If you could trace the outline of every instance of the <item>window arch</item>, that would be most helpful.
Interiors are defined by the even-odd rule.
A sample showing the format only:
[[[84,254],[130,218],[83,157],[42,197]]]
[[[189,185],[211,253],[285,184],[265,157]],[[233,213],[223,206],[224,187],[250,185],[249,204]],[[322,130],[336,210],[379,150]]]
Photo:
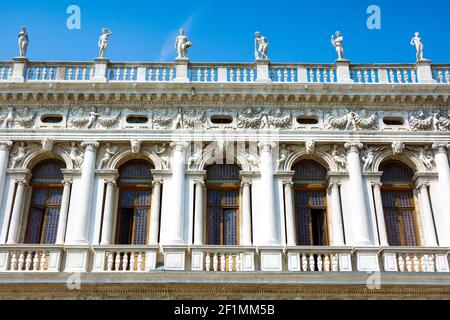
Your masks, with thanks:
[[[294,185],[295,213],[295,219],[297,234],[297,245],[328,245],[327,207],[326,191],[327,185],[327,170],[322,165],[315,161],[311,160],[301,160],[293,166],[294,175],[293,179]]]
[[[386,161],[380,165],[380,171],[383,172],[381,178],[382,186],[381,190],[384,214],[386,226],[389,245],[394,246],[415,246],[419,245],[418,229],[417,228],[415,202],[413,192],[413,171],[406,165],[398,161]]]
[[[119,197],[117,221],[116,240],[116,244],[133,244],[142,245],[147,243],[147,239],[149,227],[153,176],[151,171],[154,166],[145,160],[137,159],[139,160],[131,160],[127,162],[119,168],[119,176],[118,181],[119,193]]]
[[[34,244],[52,244],[56,242],[57,233],[63,190],[63,175],[61,170],[66,166],[62,161],[56,160],[46,160],[36,165],[32,171],[31,185],[32,189],[32,193],[29,214],[25,234],[25,243]]]
[[[239,166],[232,164],[214,164],[206,168],[207,207],[207,243],[210,245],[239,245],[239,212],[240,174],[240,170]]]

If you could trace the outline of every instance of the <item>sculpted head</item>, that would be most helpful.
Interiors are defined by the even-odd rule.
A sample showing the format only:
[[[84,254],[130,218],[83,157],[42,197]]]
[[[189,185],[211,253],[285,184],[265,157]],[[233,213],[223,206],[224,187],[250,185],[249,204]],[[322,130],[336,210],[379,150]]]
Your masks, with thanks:
[[[180,28],[179,30],[179,34],[182,35],[186,34],[185,33],[185,32],[184,28]]]
[[[258,32],[255,32],[255,37],[260,37],[260,32],[256,31]]]
[[[419,32],[415,32],[414,36],[417,37],[421,34]]]
[[[341,32],[340,31],[336,31],[335,33],[336,37],[340,37],[341,36]]]
[[[22,26],[22,31],[25,32],[27,31],[26,26]]]

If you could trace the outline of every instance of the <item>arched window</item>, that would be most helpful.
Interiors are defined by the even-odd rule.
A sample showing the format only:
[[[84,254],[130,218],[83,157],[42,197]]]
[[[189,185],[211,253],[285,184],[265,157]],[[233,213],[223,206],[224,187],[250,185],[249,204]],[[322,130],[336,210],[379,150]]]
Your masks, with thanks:
[[[400,162],[396,161],[388,161],[381,164],[380,169],[383,173],[381,178],[382,186],[381,190],[384,214],[389,244],[392,246],[417,246],[418,242],[417,229],[413,191],[413,173],[411,169]]]
[[[328,245],[327,214],[327,207],[326,194],[327,182],[326,178],[327,172],[325,168],[315,161],[309,160],[302,160],[294,165],[293,170],[295,171],[293,180],[294,184],[294,194],[296,219],[297,241],[298,245]]]
[[[207,167],[206,171],[207,203],[207,233],[209,245],[239,245],[239,203],[240,181],[239,173],[240,169],[237,165],[231,164],[215,164]]]
[[[119,198],[117,224],[116,241],[117,244],[134,244],[141,245],[146,244],[149,226],[149,222],[151,202],[152,184],[153,179],[152,172],[153,166],[148,162],[144,160],[131,160],[119,168],[119,177],[118,181],[119,193]]]
[[[47,160],[36,165],[32,171],[32,180],[31,178],[32,194],[25,236],[25,243],[34,244],[52,244],[56,242],[56,238],[63,190],[63,183],[62,185],[63,175],[61,170],[65,167],[63,162],[56,160]]]

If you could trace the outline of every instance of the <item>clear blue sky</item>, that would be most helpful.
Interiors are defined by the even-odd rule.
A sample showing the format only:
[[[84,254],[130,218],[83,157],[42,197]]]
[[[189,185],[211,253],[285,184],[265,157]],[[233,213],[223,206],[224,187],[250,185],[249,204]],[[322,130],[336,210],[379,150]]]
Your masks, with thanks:
[[[376,62],[415,62],[415,50],[409,43],[415,31],[420,31],[425,45],[425,57],[436,63],[450,62],[450,0],[283,0],[270,1],[258,0],[184,0],[94,0],[0,0],[0,60],[9,60],[18,54],[17,43],[17,33],[24,23],[28,28],[31,42],[28,54],[29,60],[42,60],[89,61],[98,55],[97,40],[103,26],[109,27],[113,32],[107,57],[113,61],[172,61],[175,57],[173,42],[178,28],[184,25],[194,46],[189,55],[192,62],[215,62],[219,61],[236,62],[253,61],[253,40],[255,31],[259,31],[270,40],[269,55],[272,62],[335,62],[336,54],[330,43],[330,35],[338,29],[344,34],[346,55],[353,63]],[[369,30],[366,26],[366,8],[374,3],[381,8],[381,30]],[[66,27],[67,7],[73,3],[81,7],[81,30],[70,30]]]

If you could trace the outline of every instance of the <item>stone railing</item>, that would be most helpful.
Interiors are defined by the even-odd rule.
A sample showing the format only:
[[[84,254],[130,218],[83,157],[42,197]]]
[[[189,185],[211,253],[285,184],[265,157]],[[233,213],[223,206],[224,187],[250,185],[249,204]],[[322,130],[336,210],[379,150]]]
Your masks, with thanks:
[[[89,246],[82,249],[76,248],[77,252],[74,267],[69,260],[70,246],[44,245],[0,245],[0,272],[73,272],[126,273],[139,273],[157,271],[165,271],[222,272],[226,273],[239,272],[289,272],[314,273],[351,272],[444,273],[450,272],[449,263],[450,248],[392,247],[367,247],[363,248],[341,247],[326,247],[304,246],[281,247],[229,246],[146,246],[127,245]],[[80,258],[84,253],[86,257],[85,269],[80,269]]]
[[[428,60],[414,64],[351,64],[347,61],[341,61],[334,64],[289,64],[275,63],[271,64],[259,61],[255,63],[197,63],[181,62],[167,63],[111,62],[107,60],[96,60],[92,62],[31,62],[25,59],[16,59],[11,62],[0,62],[0,82],[62,82],[66,81],[79,82],[89,81],[98,82],[134,82],[138,83],[153,82],[234,83],[252,83],[256,82],[271,83],[320,83],[331,84],[336,83],[375,84],[450,84],[450,65],[433,65]]]
[[[199,271],[232,272],[256,271],[255,262],[256,247],[226,246],[194,246],[190,248],[191,250],[191,271]]]
[[[2,245],[0,248],[0,272],[61,272],[61,264],[63,253],[63,246],[47,245]]]
[[[95,272],[147,272],[156,269],[156,260],[159,249],[159,246],[139,246],[131,245],[127,246],[117,245],[113,245],[109,246],[93,246],[92,248],[94,252],[94,259],[92,271]]]

